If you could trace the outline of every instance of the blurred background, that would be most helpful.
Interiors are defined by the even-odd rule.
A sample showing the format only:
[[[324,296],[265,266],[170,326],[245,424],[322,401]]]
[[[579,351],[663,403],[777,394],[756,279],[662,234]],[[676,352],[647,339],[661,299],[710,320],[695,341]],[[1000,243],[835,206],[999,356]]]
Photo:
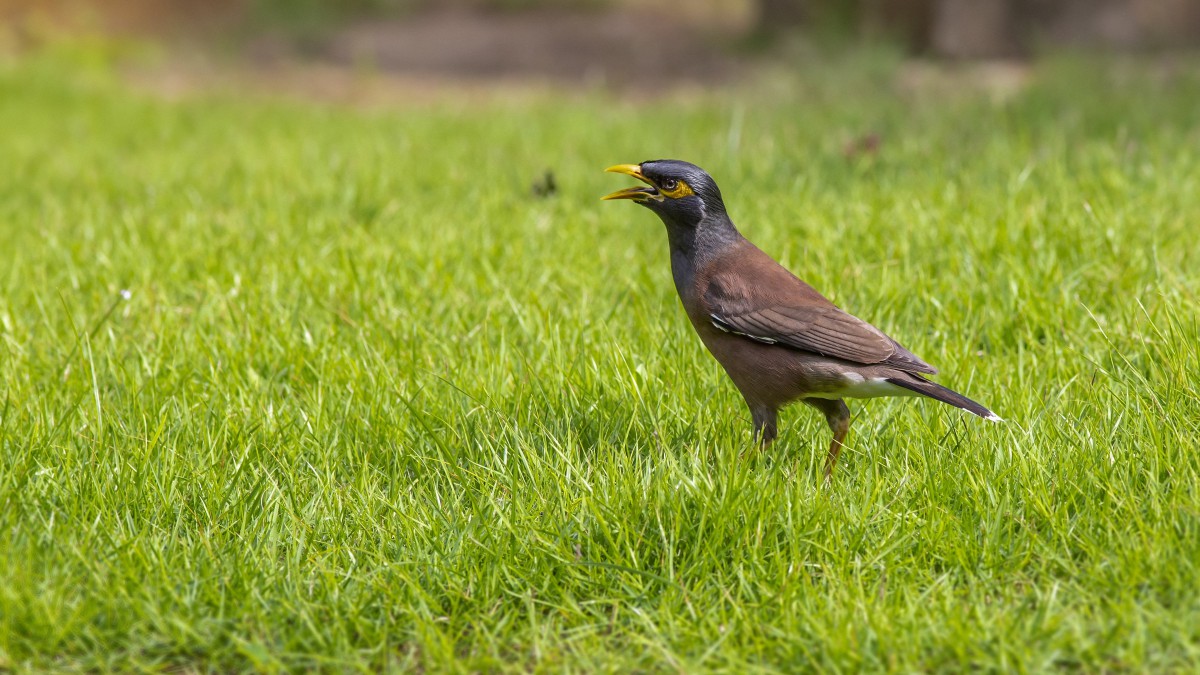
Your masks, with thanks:
[[[1018,64],[1047,51],[1171,52],[1200,44],[1200,0],[697,0],[658,4],[641,0],[0,0],[0,48],[16,52],[83,38],[100,38],[110,46],[124,41],[142,46],[127,62],[129,76],[168,92],[214,83],[332,97],[379,96],[378,88],[367,94],[364,83],[403,82],[408,95],[417,83],[426,89],[522,82],[642,92],[729,83],[763,68],[802,67],[811,57],[868,44],[925,62]]]

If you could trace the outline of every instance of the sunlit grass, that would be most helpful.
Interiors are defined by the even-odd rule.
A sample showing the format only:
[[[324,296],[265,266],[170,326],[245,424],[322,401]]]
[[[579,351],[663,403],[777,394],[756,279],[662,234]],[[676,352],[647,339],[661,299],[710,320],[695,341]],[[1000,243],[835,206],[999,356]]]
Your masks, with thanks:
[[[166,104],[107,83],[76,83],[65,67],[23,61],[0,72],[0,668],[132,669],[721,670],[1190,670],[1200,664],[1200,245],[1200,91],[1194,69],[1115,84],[1086,66],[1042,67],[1029,88],[1004,104],[970,93],[947,99],[891,92],[888,77],[812,75],[773,91],[632,104],[602,97],[359,111],[312,105],[198,98]],[[933,402],[879,400],[856,406],[849,447],[830,490],[818,480],[828,430],[803,406],[786,412],[776,446],[750,453],[749,414],[686,323],[670,282],[663,228],[647,211],[597,198],[625,184],[602,167],[660,157],[686,158],[711,170],[743,232],[845,308],[879,325],[944,372],[939,380],[989,405],[1009,422],[995,426]],[[845,158],[843,145],[868,131],[883,138],[878,156]],[[536,199],[528,186],[550,168],[561,191]]]

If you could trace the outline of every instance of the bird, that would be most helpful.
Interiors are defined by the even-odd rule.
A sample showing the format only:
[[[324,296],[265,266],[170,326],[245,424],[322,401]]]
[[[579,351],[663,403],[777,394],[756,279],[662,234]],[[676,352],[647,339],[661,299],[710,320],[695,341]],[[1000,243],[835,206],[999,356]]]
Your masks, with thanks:
[[[825,481],[830,481],[849,429],[851,416],[845,398],[864,399],[889,396],[923,396],[951,405],[993,422],[1004,421],[988,408],[927,378],[939,372],[879,329],[841,309],[744,237],[731,220],[716,181],[700,167],[685,161],[665,159],[612,166],[605,171],[628,175],[645,184],[606,194],[602,200],[628,200],[652,210],[666,226],[674,284],[685,311],[698,336],[740,392],[751,414],[754,438],[764,448],[776,439],[779,410],[798,400],[822,413],[833,435],[824,466]]]

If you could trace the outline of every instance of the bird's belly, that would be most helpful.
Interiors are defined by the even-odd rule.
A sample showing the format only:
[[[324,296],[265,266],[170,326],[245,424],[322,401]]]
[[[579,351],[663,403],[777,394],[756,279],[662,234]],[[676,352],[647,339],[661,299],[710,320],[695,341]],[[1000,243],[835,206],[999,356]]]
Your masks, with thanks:
[[[811,357],[800,352],[776,346],[758,343],[743,337],[727,334],[708,324],[697,324],[696,328],[702,341],[749,403],[779,406],[803,397],[814,391],[827,390],[837,377],[831,373],[826,373]]]

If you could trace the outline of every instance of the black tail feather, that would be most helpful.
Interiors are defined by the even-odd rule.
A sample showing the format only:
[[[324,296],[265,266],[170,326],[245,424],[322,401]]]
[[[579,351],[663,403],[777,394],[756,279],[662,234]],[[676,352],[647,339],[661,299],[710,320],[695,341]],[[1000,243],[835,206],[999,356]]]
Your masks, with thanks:
[[[948,388],[915,375],[910,375],[909,377],[899,378],[887,378],[888,382],[917,393],[965,410],[990,421],[997,422],[1004,421],[984,406]]]

